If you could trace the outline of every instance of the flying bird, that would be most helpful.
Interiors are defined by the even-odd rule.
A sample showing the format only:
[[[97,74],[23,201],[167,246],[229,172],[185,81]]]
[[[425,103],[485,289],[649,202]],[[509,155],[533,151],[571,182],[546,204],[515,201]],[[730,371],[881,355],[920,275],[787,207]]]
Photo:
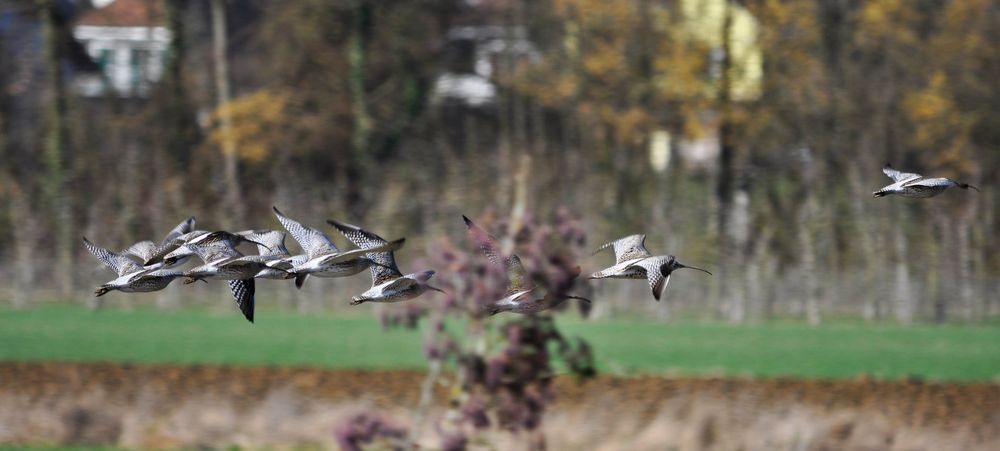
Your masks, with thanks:
[[[354,225],[328,220],[329,224],[333,226],[351,242],[363,250],[368,251],[368,257],[371,261],[372,286],[366,291],[352,298],[351,305],[356,305],[366,302],[398,302],[408,300],[419,296],[429,290],[444,292],[428,284],[429,279],[434,275],[435,271],[429,270],[403,275],[396,264],[392,250],[376,250],[385,248],[390,243],[381,237]]]
[[[629,279],[647,279],[655,300],[659,301],[664,290],[669,282],[671,274],[677,269],[686,268],[698,270],[712,275],[709,271],[703,269],[681,264],[673,255],[653,256],[644,246],[645,234],[638,234],[624,237],[601,246],[593,253],[595,254],[609,247],[613,247],[616,259],[615,265],[594,273],[590,277],[590,279],[616,278]]]
[[[145,269],[134,260],[123,254],[113,252],[95,245],[83,236],[85,247],[102,262],[118,274],[117,278],[98,287],[95,291],[95,295],[99,297],[111,291],[116,290],[124,292],[151,292],[163,289],[171,282],[182,275],[180,272],[157,269]]]
[[[217,231],[195,237],[174,251],[180,253],[192,251],[203,260],[204,264],[190,269],[183,274],[186,284],[205,279],[227,279],[236,304],[249,322],[254,322],[255,292],[254,276],[269,266],[258,256],[245,256],[236,249],[237,245],[243,242],[264,246],[260,243],[229,232]],[[173,257],[169,254],[164,259]]]
[[[883,173],[895,182],[884,187],[873,193],[873,197],[877,198],[893,194],[910,198],[926,198],[935,196],[940,194],[950,187],[955,186],[968,190],[980,191],[979,189],[971,185],[946,178],[932,178],[913,173],[904,173],[892,168],[890,164],[886,164],[883,168]]]
[[[175,249],[179,246],[174,244],[178,238],[192,232],[195,224],[195,217],[191,216],[186,219],[173,228],[160,242],[156,242],[149,240],[145,240],[135,243],[121,252],[124,254],[133,255],[141,260],[145,269],[167,269],[178,265],[186,260],[191,254],[180,256],[170,261],[164,261],[162,257]]]
[[[254,276],[259,279],[288,279],[296,277],[291,271],[295,265],[305,261],[306,255],[292,256],[284,244],[285,233],[274,230],[265,229],[261,230],[248,230],[235,233],[236,235],[257,243],[258,256],[245,256],[249,258],[259,260],[267,266]]]
[[[503,298],[490,303],[486,310],[491,316],[504,311],[523,314],[531,314],[547,310],[564,302],[568,299],[575,299],[582,302],[591,303],[589,299],[563,293],[559,294],[550,292],[540,299],[532,295],[536,288],[528,276],[519,257],[515,253],[505,257],[502,253],[497,239],[478,226],[467,217],[463,215],[463,219],[467,227],[472,240],[478,245],[491,263],[502,266],[507,277],[507,285]],[[573,278],[579,275],[580,270],[577,266]]]
[[[346,277],[360,273],[374,264],[373,260],[367,256],[374,252],[389,252],[397,250],[403,245],[406,239],[400,239],[390,242],[385,242],[374,246],[370,249],[357,249],[341,252],[325,233],[314,228],[309,227],[282,214],[276,207],[272,207],[279,221],[306,253],[306,258],[298,258],[295,265],[290,271],[294,274],[296,287],[301,288],[308,275],[331,278],[338,277]]]

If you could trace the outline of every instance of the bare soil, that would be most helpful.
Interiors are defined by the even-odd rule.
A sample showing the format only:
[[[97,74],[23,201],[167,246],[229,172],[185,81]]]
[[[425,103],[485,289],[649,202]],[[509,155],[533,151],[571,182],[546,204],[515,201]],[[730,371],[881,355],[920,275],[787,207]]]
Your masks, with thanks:
[[[581,383],[569,377],[555,379],[556,401],[545,417],[543,431],[549,449],[648,450],[843,450],[976,450],[1000,450],[1000,383],[951,384],[913,381],[842,380],[669,378],[655,377],[616,378],[603,376]],[[0,444],[98,444],[135,448],[224,447],[235,445],[252,448],[334,448],[333,426],[360,412],[378,410],[400,426],[408,426],[424,374],[416,371],[374,371],[297,368],[0,362]],[[478,438],[472,449],[523,449],[523,438],[495,430]],[[445,414],[441,405],[433,408],[419,441],[426,448],[438,448],[439,441],[434,425]],[[436,393],[439,404],[448,398],[442,393]]]

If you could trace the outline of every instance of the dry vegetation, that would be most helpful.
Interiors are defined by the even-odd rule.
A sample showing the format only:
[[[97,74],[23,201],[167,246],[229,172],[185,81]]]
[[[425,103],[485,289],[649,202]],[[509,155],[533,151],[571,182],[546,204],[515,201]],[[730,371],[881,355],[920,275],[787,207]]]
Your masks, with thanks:
[[[627,378],[600,377],[582,384],[566,377],[555,380],[556,402],[542,426],[551,449],[896,449],[900,450],[995,449],[1000,445],[1000,387],[997,383],[946,384],[911,381],[888,382],[865,379],[848,381]],[[2,363],[0,373],[0,443],[109,444],[133,448],[242,445],[249,447],[334,447],[332,426],[362,411],[378,407],[401,425],[409,422],[409,409],[416,405],[422,373],[410,371],[376,371],[147,365],[34,363]],[[502,449],[512,438],[492,431],[487,441]],[[430,426],[423,436],[426,447],[435,448],[438,440]],[[439,418],[445,393],[436,394],[439,407],[431,416]]]

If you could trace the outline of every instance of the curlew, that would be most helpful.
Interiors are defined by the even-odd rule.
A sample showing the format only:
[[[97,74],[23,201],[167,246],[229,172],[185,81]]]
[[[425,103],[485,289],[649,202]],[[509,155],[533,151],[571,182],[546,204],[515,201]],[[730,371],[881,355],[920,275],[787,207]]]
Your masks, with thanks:
[[[549,292],[542,298],[536,298],[533,293],[536,288],[529,279],[519,257],[515,254],[506,257],[501,253],[499,244],[496,238],[490,235],[467,217],[463,215],[463,219],[473,240],[480,248],[491,263],[502,266],[508,282],[502,299],[490,303],[486,310],[491,316],[501,312],[508,312],[524,314],[532,314],[550,309],[570,299],[575,299],[582,302],[591,303],[589,299],[572,295]],[[577,266],[573,278],[579,275],[580,270]]]
[[[195,224],[195,217],[191,216],[180,223],[169,232],[160,242],[156,242],[149,240],[145,240],[135,243],[121,252],[124,254],[133,255],[141,260],[146,269],[168,269],[183,263],[191,254],[180,256],[169,261],[164,261],[162,257],[175,249],[179,246],[178,239],[183,236],[191,232]]]
[[[307,276],[311,275],[330,278],[345,277],[357,274],[373,265],[373,260],[367,256],[372,252],[389,252],[398,250],[406,239],[400,239],[390,242],[385,242],[375,246],[371,249],[357,249],[341,252],[325,233],[313,228],[309,227],[282,214],[276,207],[272,207],[279,221],[306,253],[306,259],[299,258],[291,271],[294,275],[296,287],[301,288]]]
[[[352,297],[351,305],[357,305],[366,302],[381,302],[388,303],[405,301],[419,296],[429,290],[444,292],[427,283],[436,271],[429,270],[403,275],[396,264],[392,250],[375,251],[384,248],[390,243],[381,237],[354,225],[328,220],[329,224],[333,226],[351,242],[363,250],[368,251],[368,257],[371,261],[372,286],[362,294]]]
[[[615,265],[594,273],[590,277],[590,279],[616,278],[633,279],[647,279],[655,300],[659,301],[664,290],[669,282],[671,274],[678,269],[687,268],[701,271],[712,275],[709,271],[699,268],[681,264],[673,255],[654,256],[644,247],[645,235],[639,234],[624,237],[603,245],[596,250],[595,254],[609,247],[613,247],[616,259]]]
[[[940,194],[950,187],[955,186],[968,190],[980,191],[979,189],[971,185],[946,178],[932,178],[913,173],[904,173],[892,168],[890,164],[886,164],[883,168],[883,173],[895,182],[884,187],[873,193],[873,197],[877,198],[893,194],[910,198],[926,198],[936,196]]]
[[[116,290],[124,292],[151,292],[160,290],[164,288],[175,279],[182,276],[180,272],[157,269],[145,269],[132,259],[125,255],[113,252],[95,245],[85,237],[82,237],[86,248],[101,261],[117,273],[119,277],[100,286],[95,291],[95,295],[99,297],[111,291]]]
[[[227,280],[236,303],[248,321],[254,322],[255,290],[255,275],[269,266],[257,256],[244,256],[235,248],[239,243],[244,242],[261,245],[261,243],[224,231],[217,231],[195,237],[173,252],[178,253],[193,252],[203,260],[204,264],[190,269],[183,274],[186,278],[185,283],[206,279],[218,279]],[[164,259],[172,258],[173,254],[168,254]]]

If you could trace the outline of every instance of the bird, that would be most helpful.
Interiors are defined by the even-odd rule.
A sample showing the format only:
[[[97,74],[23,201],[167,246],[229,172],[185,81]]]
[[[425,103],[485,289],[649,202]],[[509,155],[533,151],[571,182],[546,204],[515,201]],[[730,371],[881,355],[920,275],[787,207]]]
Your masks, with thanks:
[[[188,270],[183,274],[187,279],[184,283],[190,283],[203,279],[239,280],[252,278],[263,269],[269,268],[264,259],[257,255],[245,256],[235,248],[241,241],[268,247],[264,244],[229,232],[217,231],[199,237],[183,245],[192,250],[203,260],[204,264]]]
[[[169,232],[159,243],[149,240],[145,240],[135,243],[122,251],[122,253],[135,256],[142,260],[143,266],[147,269],[167,269],[178,265],[186,260],[192,254],[174,259],[168,262],[156,257],[162,257],[177,247],[171,247],[173,242],[179,237],[192,231],[196,220],[193,215],[180,223]]]
[[[182,274],[187,278],[185,284],[204,279],[227,279],[235,301],[246,319],[252,323],[254,322],[255,295],[255,285],[254,276],[269,266],[258,256],[244,256],[235,248],[239,243],[246,242],[268,247],[256,241],[225,231],[217,231],[195,237],[173,252],[178,253],[185,253],[191,250],[203,260],[204,264],[191,269]],[[163,258],[168,259],[174,256],[169,254]]]
[[[114,290],[125,292],[151,292],[160,290],[164,288],[175,279],[182,276],[181,272],[158,269],[146,269],[139,265],[136,261],[122,253],[116,253],[104,248],[97,246],[83,236],[85,247],[102,262],[116,272],[119,277],[98,287],[95,291],[96,298]]]
[[[304,255],[292,256],[284,244],[285,233],[275,230],[264,229],[260,230],[248,230],[234,233],[237,235],[252,241],[258,242],[258,254],[257,258],[268,266],[256,274],[254,278],[263,279],[289,279],[294,277],[294,273],[290,271],[296,264],[300,264],[308,258]],[[256,256],[245,256],[250,259]]]
[[[384,247],[388,242],[381,237],[357,226],[328,219],[329,224],[333,226],[350,241],[360,248],[369,252],[368,257],[372,262],[370,269],[372,277],[372,286],[361,294],[352,297],[351,305],[357,305],[366,302],[400,302],[417,297],[429,290],[445,292],[427,283],[436,271],[429,270],[403,275],[395,262],[393,250],[372,251]]]
[[[473,240],[480,248],[487,257],[491,263],[502,266],[507,278],[507,286],[502,299],[490,303],[486,309],[487,313],[492,316],[504,311],[523,314],[531,314],[550,309],[569,299],[575,299],[582,302],[590,303],[590,299],[563,293],[548,292],[543,298],[539,299],[532,294],[536,288],[531,282],[527,275],[520,258],[514,253],[504,258],[497,240],[463,214],[463,219]],[[581,268],[577,267],[571,278],[578,276]]]
[[[157,248],[156,252],[145,256],[145,265],[149,266],[161,263],[166,266],[175,266],[187,260],[195,254],[193,250],[184,246],[187,242],[210,233],[208,230],[194,230],[184,233],[164,242]]]
[[[904,173],[897,170],[887,163],[882,169],[883,173],[895,182],[872,193],[873,197],[877,198],[893,194],[910,198],[929,198],[940,194],[950,187],[955,186],[968,190],[980,191],[979,189],[971,185],[946,178],[932,178],[913,173]]]
[[[681,264],[674,255],[653,256],[644,246],[645,234],[636,234],[627,236],[600,246],[594,253],[595,254],[609,247],[613,247],[616,258],[615,265],[591,274],[590,279],[616,278],[633,279],[647,278],[655,300],[659,301],[673,271],[683,268],[695,269],[711,275],[709,271],[699,268]]]
[[[400,239],[390,242],[383,242],[373,246],[369,249],[357,249],[341,252],[325,233],[316,229],[309,227],[282,214],[276,207],[272,207],[279,221],[292,237],[302,248],[306,252],[307,258],[298,260],[290,272],[294,273],[296,287],[300,289],[309,275],[331,278],[338,277],[345,277],[357,274],[373,265],[373,260],[367,256],[374,252],[389,252],[397,250],[403,245],[406,239]]]

